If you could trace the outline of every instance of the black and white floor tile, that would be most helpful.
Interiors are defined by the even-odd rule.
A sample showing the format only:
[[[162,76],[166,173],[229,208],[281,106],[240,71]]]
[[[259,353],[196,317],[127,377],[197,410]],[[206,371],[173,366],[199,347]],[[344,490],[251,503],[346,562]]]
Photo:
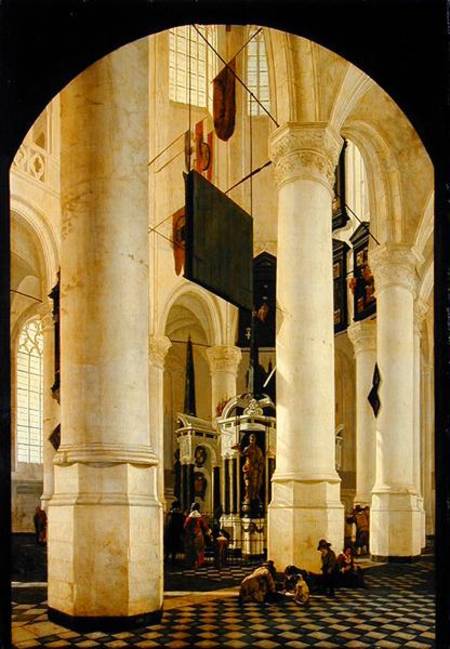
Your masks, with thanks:
[[[326,647],[430,648],[434,646],[433,557],[423,557],[419,562],[412,564],[371,566],[367,560],[364,564],[368,589],[338,589],[334,599],[314,594],[308,607],[303,609],[290,600],[267,604],[239,604],[237,597],[237,586],[246,570],[237,566],[220,571],[208,567],[189,575],[189,571],[178,570],[177,581],[186,587],[178,592],[168,592],[161,624],[132,631],[112,634],[97,632],[80,634],[55,625],[47,620],[45,588],[41,585],[31,584],[14,588],[13,623],[14,649],[93,647],[117,649],[124,647],[186,649],[193,647],[207,649],[217,647],[240,649],[255,647],[259,649]],[[212,580],[215,590],[207,592],[203,587],[194,593],[197,581],[202,581]],[[234,581],[235,585],[220,590],[224,582]]]

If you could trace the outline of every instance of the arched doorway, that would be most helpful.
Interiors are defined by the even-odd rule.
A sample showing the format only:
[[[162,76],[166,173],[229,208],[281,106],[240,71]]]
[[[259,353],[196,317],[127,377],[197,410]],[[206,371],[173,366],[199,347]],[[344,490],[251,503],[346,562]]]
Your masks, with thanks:
[[[394,22],[395,22],[395,21],[394,20]],[[5,240],[6,240],[6,239],[5,238]]]

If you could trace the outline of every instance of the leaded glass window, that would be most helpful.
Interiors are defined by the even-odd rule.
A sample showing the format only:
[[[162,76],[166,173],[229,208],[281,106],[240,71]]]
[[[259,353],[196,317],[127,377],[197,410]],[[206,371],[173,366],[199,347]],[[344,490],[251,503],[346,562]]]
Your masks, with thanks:
[[[247,47],[247,84],[249,88],[268,111],[270,111],[269,76],[264,36],[264,32],[260,31],[255,37],[250,40]],[[261,106],[248,94],[248,113],[255,116],[267,114]]]
[[[42,454],[43,384],[43,338],[40,319],[32,319],[25,324],[20,335],[17,356],[17,373],[16,378],[17,392],[16,396],[17,448],[17,462],[34,463],[42,463],[43,459]]]
[[[193,26],[187,25],[169,29],[169,98],[174,101],[201,107],[212,106],[212,81],[217,71],[217,57]],[[216,32],[214,27],[198,25],[197,28],[216,50]]]

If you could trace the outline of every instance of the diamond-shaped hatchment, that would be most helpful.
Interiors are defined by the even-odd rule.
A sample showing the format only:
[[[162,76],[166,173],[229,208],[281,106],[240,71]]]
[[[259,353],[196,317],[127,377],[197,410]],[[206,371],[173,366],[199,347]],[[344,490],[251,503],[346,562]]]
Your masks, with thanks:
[[[48,438],[51,443],[56,451],[59,449],[61,438],[61,427],[59,423],[54,430]]]
[[[381,404],[378,394],[378,388],[380,384],[381,380],[379,369],[377,364],[375,364],[372,381],[372,387],[370,391],[368,396],[368,400],[372,408],[375,417],[377,417]]]

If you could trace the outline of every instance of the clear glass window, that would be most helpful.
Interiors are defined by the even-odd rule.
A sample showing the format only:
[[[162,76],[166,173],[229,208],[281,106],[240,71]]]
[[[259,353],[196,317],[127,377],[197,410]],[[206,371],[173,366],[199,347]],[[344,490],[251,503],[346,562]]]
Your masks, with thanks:
[[[20,335],[17,354],[16,371],[16,421],[17,443],[17,462],[34,463],[42,463],[43,459],[42,425],[43,415],[43,337],[40,320],[36,319],[27,322],[24,326]]]
[[[217,57],[193,26],[187,25],[169,29],[169,97],[172,101],[203,107],[212,105],[212,81],[217,73]],[[216,50],[216,32],[214,27],[198,25],[197,28]]]
[[[264,37],[264,32],[260,31],[248,44],[247,49],[247,84],[249,88],[268,111],[270,111],[270,103],[269,82],[268,67]],[[255,115],[266,115],[264,109],[248,94],[248,114]]]

